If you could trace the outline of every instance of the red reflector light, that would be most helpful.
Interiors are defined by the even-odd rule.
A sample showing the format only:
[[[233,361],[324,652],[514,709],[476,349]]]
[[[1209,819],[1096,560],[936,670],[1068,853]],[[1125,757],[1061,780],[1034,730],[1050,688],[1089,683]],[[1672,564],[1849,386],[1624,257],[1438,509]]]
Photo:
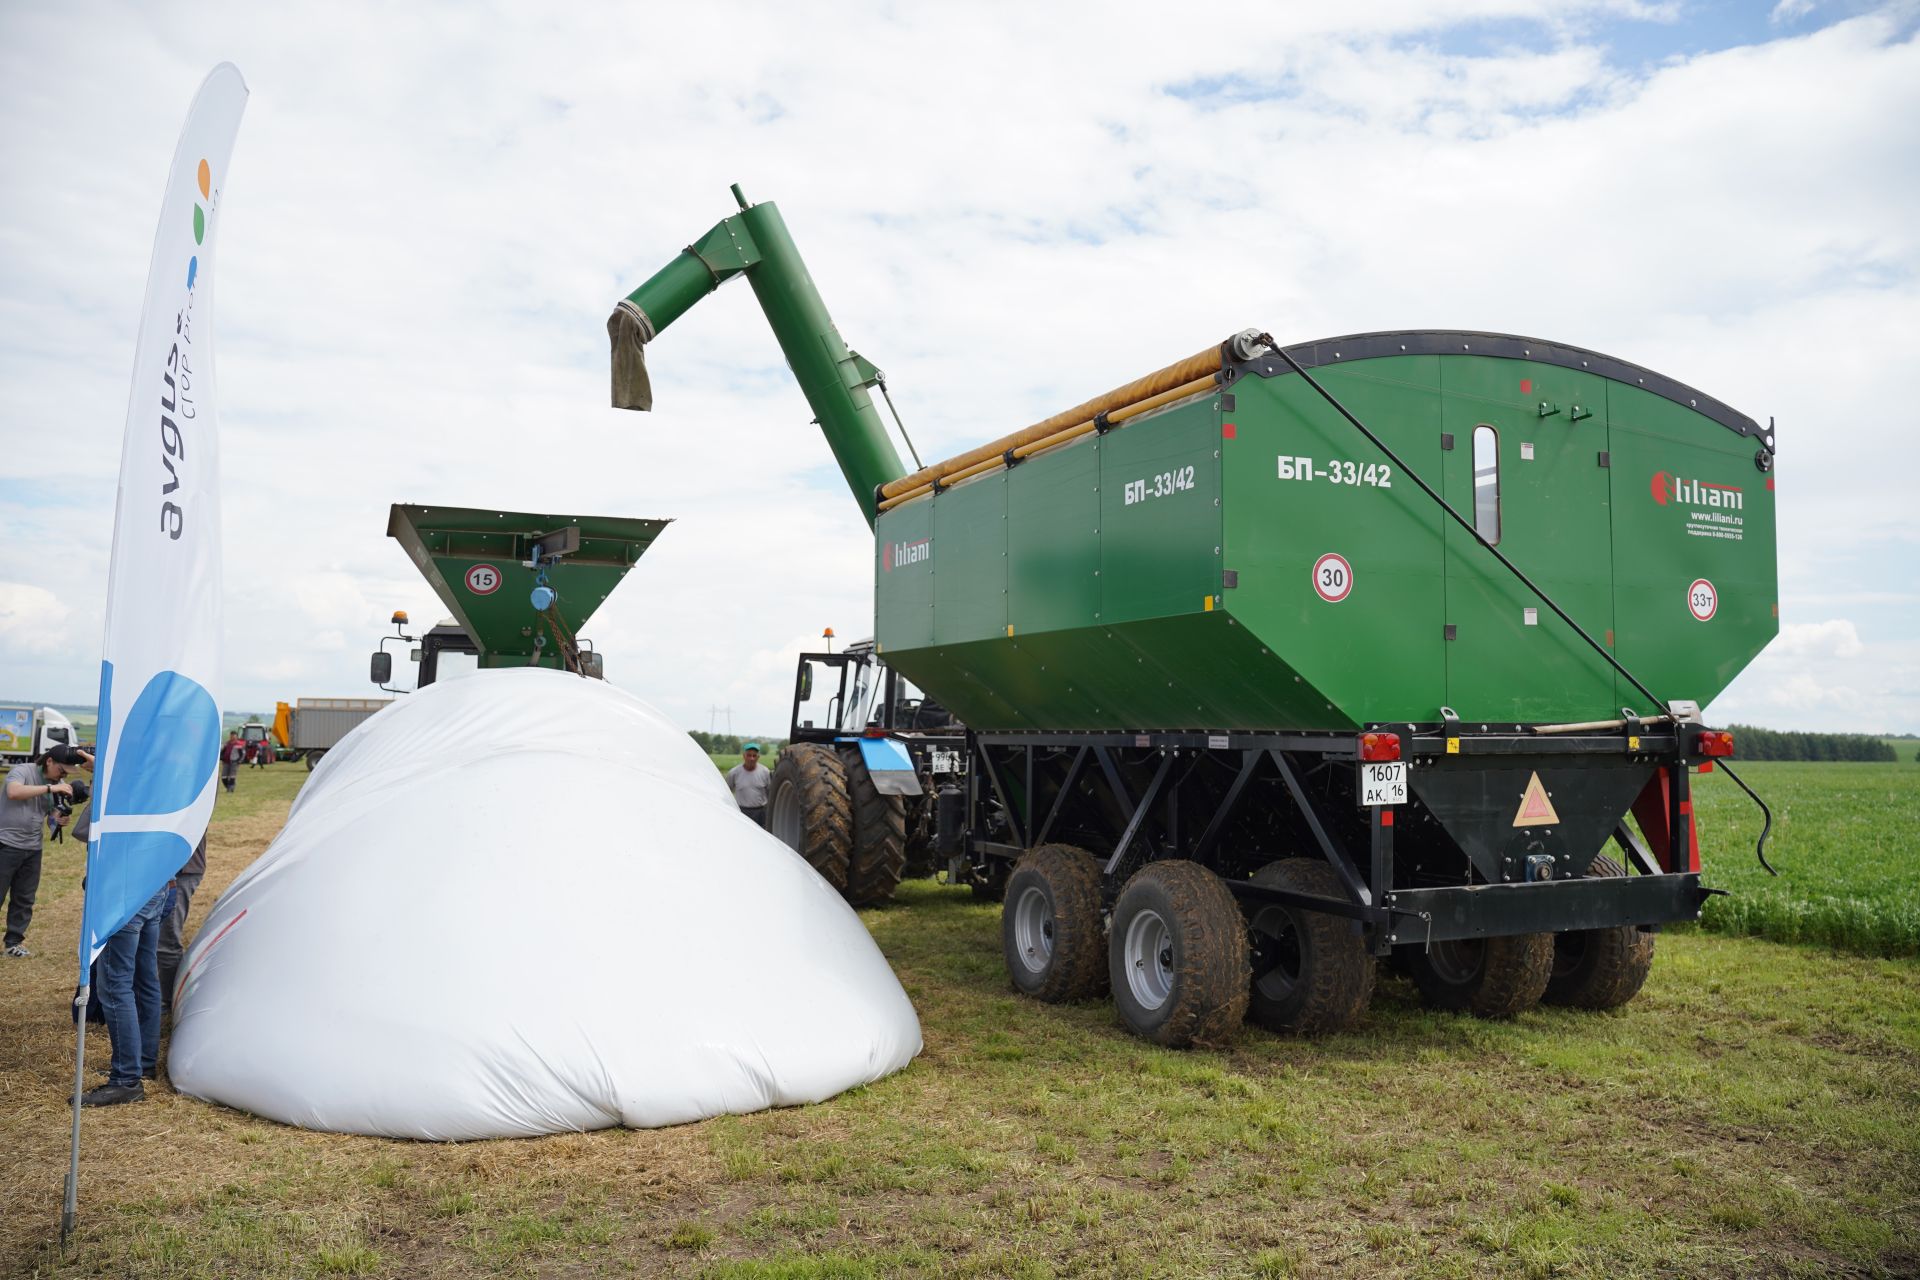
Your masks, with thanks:
[[[1722,731],[1707,731],[1699,734],[1695,742],[1695,753],[1707,757],[1728,757],[1734,755],[1734,738],[1732,732]]]
[[[1401,743],[1398,735],[1391,733],[1370,733],[1363,734],[1360,741],[1360,759],[1364,761],[1395,761],[1401,759]]]
[[[886,729],[878,725],[870,725],[865,728],[863,736],[870,738],[883,738],[887,736]]]

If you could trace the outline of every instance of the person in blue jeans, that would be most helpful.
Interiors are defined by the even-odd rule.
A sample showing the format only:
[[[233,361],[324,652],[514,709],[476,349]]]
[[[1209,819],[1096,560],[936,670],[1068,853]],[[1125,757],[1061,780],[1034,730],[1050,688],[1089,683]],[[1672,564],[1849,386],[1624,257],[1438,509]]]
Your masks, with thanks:
[[[161,1004],[157,949],[170,886],[164,886],[135,913],[131,920],[108,940],[101,957],[101,1002],[111,1041],[111,1059],[107,1083],[82,1095],[82,1106],[103,1106],[140,1101],[145,1098],[143,1080],[157,1075]]]

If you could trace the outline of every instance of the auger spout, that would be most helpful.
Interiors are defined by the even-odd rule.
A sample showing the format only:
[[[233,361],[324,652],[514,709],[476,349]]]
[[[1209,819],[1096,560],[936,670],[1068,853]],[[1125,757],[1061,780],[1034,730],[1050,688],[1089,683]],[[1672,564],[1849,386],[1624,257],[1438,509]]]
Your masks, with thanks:
[[[749,204],[736,184],[732,189],[741,211],[721,221],[617,305],[607,322],[611,348],[611,404],[617,408],[652,410],[653,398],[645,361],[645,346],[701,299],[734,276],[745,275],[869,525],[875,520],[878,489],[906,472],[867,390],[879,380],[878,370],[847,346],[836,328],[775,204]]]

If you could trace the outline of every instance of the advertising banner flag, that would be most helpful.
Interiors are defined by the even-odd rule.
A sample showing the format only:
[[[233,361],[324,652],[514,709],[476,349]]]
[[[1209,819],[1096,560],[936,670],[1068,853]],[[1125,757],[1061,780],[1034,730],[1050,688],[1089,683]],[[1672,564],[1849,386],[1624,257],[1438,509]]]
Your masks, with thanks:
[[[213,311],[218,233],[231,152],[249,91],[237,67],[223,62],[210,73],[196,95],[174,154],[159,222],[137,340],[115,515],[99,702],[95,785],[80,952],[81,982],[107,940],[176,873],[204,833],[214,805],[221,729],[218,680],[222,654],[222,567]]]

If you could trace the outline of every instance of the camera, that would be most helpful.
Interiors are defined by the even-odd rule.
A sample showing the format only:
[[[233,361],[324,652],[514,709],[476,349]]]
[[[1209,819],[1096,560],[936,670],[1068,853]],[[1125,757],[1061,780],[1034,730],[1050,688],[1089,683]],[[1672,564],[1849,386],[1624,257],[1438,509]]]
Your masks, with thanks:
[[[78,778],[67,780],[72,790],[71,797],[55,793],[50,795],[55,811],[64,817],[71,814],[75,806],[86,803],[90,798],[90,788],[86,781]]]

